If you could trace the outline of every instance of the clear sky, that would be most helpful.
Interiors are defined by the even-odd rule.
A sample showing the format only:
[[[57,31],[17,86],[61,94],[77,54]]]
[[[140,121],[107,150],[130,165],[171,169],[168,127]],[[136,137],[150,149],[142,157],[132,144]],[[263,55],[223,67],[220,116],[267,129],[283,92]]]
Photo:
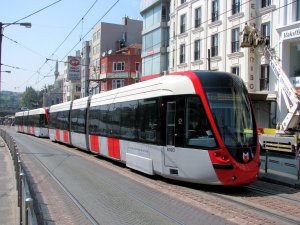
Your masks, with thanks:
[[[124,16],[142,20],[139,10],[140,4],[140,0],[42,0],[1,0],[0,7],[0,22],[5,23],[11,23],[20,20],[19,22],[32,22],[32,28],[26,28],[18,25],[4,26],[3,34],[2,47],[2,66],[1,71],[9,70],[11,73],[1,72],[1,91],[5,90],[19,92],[23,92],[27,86],[31,86],[38,91],[46,85],[54,83],[54,74],[55,60],[64,60],[65,55],[75,55],[75,50],[81,50],[82,41],[87,41],[91,39],[92,35],[90,31],[97,22],[106,22],[120,24]],[[63,63],[60,63],[58,72],[63,73]],[[29,15],[40,10],[42,11],[30,16]],[[68,38],[66,37],[74,28],[74,30]],[[58,46],[66,39],[61,47]],[[21,20],[20,19],[29,16],[28,18]],[[51,59],[45,63],[47,58]],[[41,10],[48,6],[48,8]]]

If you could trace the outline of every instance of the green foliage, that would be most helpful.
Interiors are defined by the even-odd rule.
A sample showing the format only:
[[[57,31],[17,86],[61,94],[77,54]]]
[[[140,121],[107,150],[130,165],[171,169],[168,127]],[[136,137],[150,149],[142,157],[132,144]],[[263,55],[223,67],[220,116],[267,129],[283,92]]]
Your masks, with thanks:
[[[42,97],[40,100],[39,92],[35,91],[32,87],[26,87],[26,88],[25,92],[21,95],[21,106],[26,108],[31,109],[42,107]]]

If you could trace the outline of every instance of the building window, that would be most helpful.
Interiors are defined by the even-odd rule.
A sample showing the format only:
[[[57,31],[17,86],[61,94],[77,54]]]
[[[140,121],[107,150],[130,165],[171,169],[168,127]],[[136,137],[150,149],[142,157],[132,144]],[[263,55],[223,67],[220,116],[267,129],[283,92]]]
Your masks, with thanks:
[[[214,22],[218,20],[219,19],[218,10],[219,10],[218,7],[218,0],[213,0],[212,3],[212,22]]]
[[[195,10],[195,28],[196,28],[200,27],[201,23],[201,16],[202,18],[201,13],[201,7],[197,8]]]
[[[180,20],[180,33],[184,33],[186,30],[186,15],[184,14],[185,15],[181,15]]]
[[[113,71],[124,71],[125,63],[123,62],[113,62]]]
[[[194,61],[199,60],[200,60],[200,55],[201,43],[200,39],[196,40],[195,39],[194,46]]]
[[[211,44],[211,57],[218,56],[218,34],[214,34],[216,35],[212,35]]]
[[[233,0],[232,5],[232,13],[233,15],[239,13],[240,11],[240,0]]]
[[[185,44],[181,44],[183,45],[180,45],[180,64],[185,63]]]
[[[268,6],[271,5],[271,0],[262,0],[261,3],[262,3],[261,6],[263,8]]]
[[[182,4],[186,2],[186,0],[180,0],[181,5]]]
[[[236,28],[232,30],[232,53],[237,52],[239,52],[240,48],[239,50],[240,43],[239,42],[240,36],[239,38],[240,34],[240,29],[238,28]]]
[[[136,62],[135,65],[135,71],[140,71],[140,62]]]
[[[261,66],[260,84],[260,88],[261,92],[263,90],[269,90],[269,65],[267,64],[264,64],[262,65]]]
[[[270,32],[270,22],[265,23],[261,24],[261,32],[262,36],[269,40],[270,41],[271,40],[270,35],[271,35]],[[270,44],[268,41],[267,45],[271,45]]]
[[[106,71],[106,64],[102,64],[101,67],[101,73],[105,73]]]
[[[232,67],[231,69],[231,73],[236,75],[239,76],[240,75],[239,68],[237,65],[236,67]]]
[[[124,86],[124,79],[113,79],[112,82],[112,89],[116,89]]]

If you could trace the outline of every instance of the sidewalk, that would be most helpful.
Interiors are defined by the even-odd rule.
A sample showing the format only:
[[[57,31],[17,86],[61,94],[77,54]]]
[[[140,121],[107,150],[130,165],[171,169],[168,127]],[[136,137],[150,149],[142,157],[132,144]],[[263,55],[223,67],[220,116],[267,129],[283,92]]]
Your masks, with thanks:
[[[0,225],[15,225],[20,223],[19,216],[20,210],[18,206],[18,195],[16,185],[15,173],[12,160],[8,149],[5,143],[0,136]]]
[[[269,182],[275,183],[283,185],[286,185],[291,187],[300,189],[300,180],[298,180],[296,176],[281,172],[269,169],[268,172],[269,173],[265,173],[263,169],[260,169],[259,179],[262,180]]]

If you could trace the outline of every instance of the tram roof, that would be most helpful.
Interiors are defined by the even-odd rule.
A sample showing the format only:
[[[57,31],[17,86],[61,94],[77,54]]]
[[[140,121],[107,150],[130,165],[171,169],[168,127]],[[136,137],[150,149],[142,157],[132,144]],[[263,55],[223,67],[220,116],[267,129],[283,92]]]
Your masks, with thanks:
[[[91,106],[101,105],[133,100],[153,98],[153,97],[166,96],[178,95],[189,94],[195,94],[195,90],[192,81],[186,76],[170,75],[161,77],[142,82],[136,84],[130,85],[110,91],[102,93],[92,96],[91,101]]]
[[[30,110],[29,111],[28,115],[33,115],[46,114],[46,112],[45,108],[40,108],[36,109]]]

